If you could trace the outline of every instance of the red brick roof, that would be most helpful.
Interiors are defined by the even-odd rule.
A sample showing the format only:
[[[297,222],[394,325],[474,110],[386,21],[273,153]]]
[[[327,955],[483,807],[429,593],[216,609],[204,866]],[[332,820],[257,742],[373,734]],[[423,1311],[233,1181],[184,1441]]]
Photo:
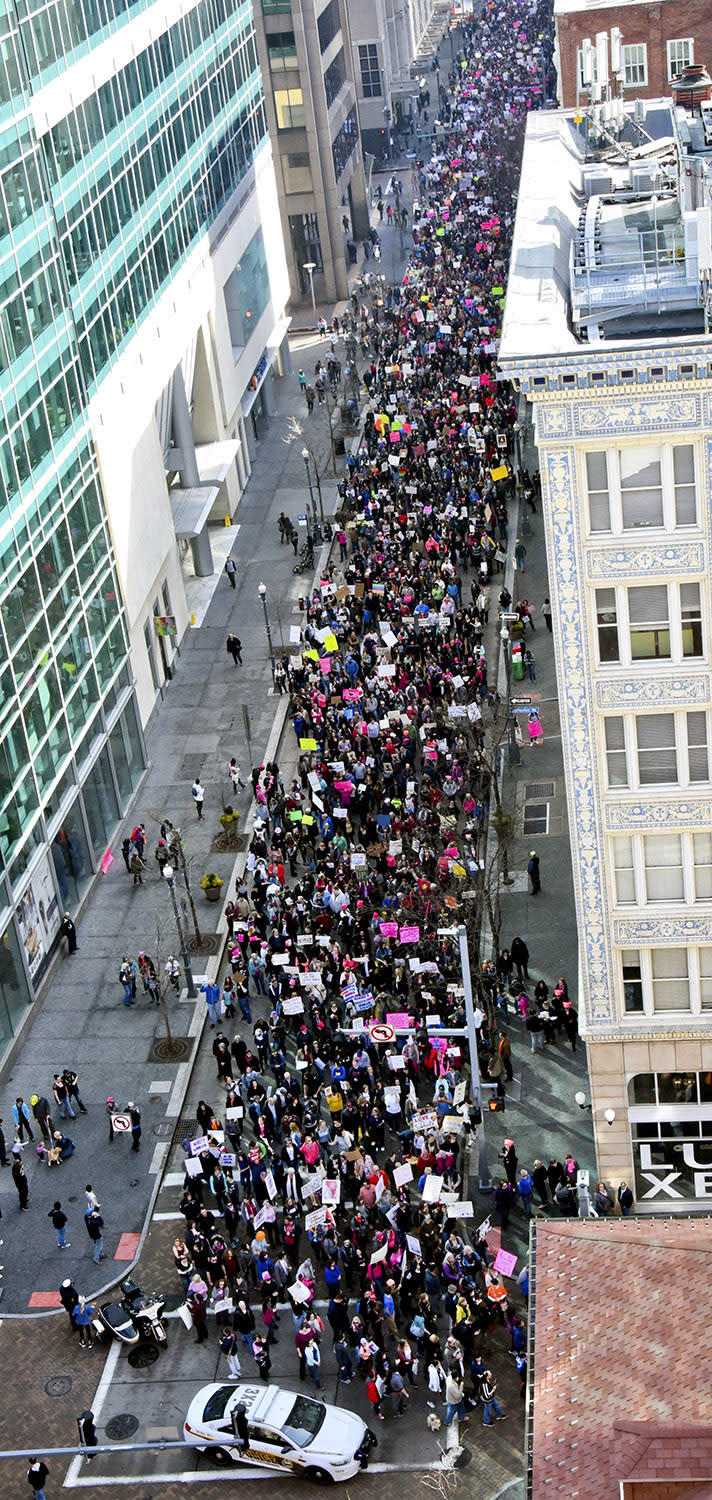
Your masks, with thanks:
[[[706,1315],[712,1300],[712,1217],[680,1220],[635,1219],[537,1222],[535,1238],[535,1287],[532,1455],[532,1500],[672,1500],[683,1499],[676,1481],[688,1479],[702,1482],[684,1485],[684,1500],[712,1500],[712,1348],[706,1334]]]

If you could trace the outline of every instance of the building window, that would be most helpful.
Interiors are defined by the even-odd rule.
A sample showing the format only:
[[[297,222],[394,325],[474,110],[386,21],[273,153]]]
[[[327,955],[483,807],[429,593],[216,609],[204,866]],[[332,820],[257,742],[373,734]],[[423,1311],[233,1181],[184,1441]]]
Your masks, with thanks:
[[[709,764],[706,714],[702,712],[688,712],[685,716],[687,731],[687,763],[689,783],[707,782],[709,778]]]
[[[154,691],[158,692],[160,685],[153,648],[153,643],[151,626],[148,621],[144,625],[144,639],[147,652]]]
[[[622,836],[613,840],[613,858],[615,877],[615,899],[617,905],[637,905],[636,896],[633,847],[633,838]]]
[[[682,947],[674,948],[651,949],[650,954],[652,997],[652,1008],[654,1013],[664,1013],[691,1010],[688,964],[688,950]]]
[[[624,950],[621,955],[624,1007],[626,1014],[644,1012],[643,993],[640,953],[636,950]]]
[[[618,622],[615,589],[596,590],[596,608],[599,652],[601,663],[620,662],[620,651],[618,635]]]
[[[324,83],[327,106],[329,109],[338,96],[345,82],[344,61],[344,52],[342,47],[324,73]]]
[[[680,835],[655,835],[643,837],[645,887],[645,899],[648,904],[667,901],[684,900],[684,887],[682,853],[682,841]]]
[[[589,89],[591,85],[598,82],[598,78],[597,55],[595,45],[591,50],[591,65],[592,73],[590,82],[584,80],[584,55],[582,46],[577,48],[577,74],[579,90],[585,90]]]
[[[358,122],[356,108],[353,107],[344,121],[332,143],[332,153],[335,175],[338,180],[345,169],[350,157],[356,149],[359,139]]]
[[[592,532],[611,532],[611,520],[607,454],[603,451],[589,453],[585,454],[590,528]]]
[[[308,152],[302,153],[283,153],[281,158],[282,170],[286,194],[312,192],[313,186],[310,159]]]
[[[624,74],[624,83],[626,87],[647,86],[647,44],[634,44],[622,46],[622,62]]]
[[[669,658],[671,654],[667,588],[664,584],[638,587],[631,587],[628,591],[631,657],[633,661],[654,659]]]
[[[686,67],[694,61],[694,38],[684,38],[667,41],[667,50],[668,80],[674,79]]]
[[[341,25],[338,0],[330,0],[329,4],[319,17],[317,23],[317,28],[321,53],[324,54],[340,30]]]
[[[367,98],[380,97],[382,93],[380,70],[377,45],[372,43],[358,45],[362,97]]]
[[[305,112],[302,88],[295,89],[274,91],[274,100],[278,130],[305,127]]]
[[[649,1017],[674,1013],[699,1015],[712,1009],[712,946],[696,947],[675,946],[633,950],[620,950],[621,981],[624,1015],[643,1014]]]
[[[643,526],[663,526],[662,474],[659,452],[656,448],[637,447],[621,451],[619,456],[623,529],[631,529]]]
[[[695,453],[693,444],[639,445],[619,450],[595,450],[585,454],[589,528],[591,533],[611,532],[615,534],[629,530],[660,528],[671,531],[697,525]]]
[[[595,591],[596,620],[600,662],[601,666],[624,661],[632,665],[638,662],[656,660],[682,661],[703,656],[702,602],[700,583],[683,584],[660,584],[600,589]]]
[[[682,653],[684,657],[700,657],[702,653],[702,630],[700,588],[698,583],[680,585],[680,595],[682,630]]]
[[[608,785],[611,790],[617,787],[627,788],[629,784],[625,738],[624,720],[622,716],[609,716],[604,723],[604,728],[606,751]]]
[[[639,782],[641,786],[663,784],[679,784],[674,714],[651,714],[637,717],[635,721],[637,740]]]
[[[284,71],[288,69],[297,67],[297,57],[295,35],[293,31],[286,31],[266,35],[270,72]]]

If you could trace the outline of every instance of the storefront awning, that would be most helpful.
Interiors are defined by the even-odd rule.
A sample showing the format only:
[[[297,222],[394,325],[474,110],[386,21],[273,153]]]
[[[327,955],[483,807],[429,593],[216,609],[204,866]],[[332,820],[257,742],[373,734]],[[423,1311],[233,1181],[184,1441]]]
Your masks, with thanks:
[[[171,489],[170,494],[171,509],[176,537],[179,540],[190,541],[201,534],[214,504],[219,494],[219,485],[208,485],[185,489],[177,488]]]

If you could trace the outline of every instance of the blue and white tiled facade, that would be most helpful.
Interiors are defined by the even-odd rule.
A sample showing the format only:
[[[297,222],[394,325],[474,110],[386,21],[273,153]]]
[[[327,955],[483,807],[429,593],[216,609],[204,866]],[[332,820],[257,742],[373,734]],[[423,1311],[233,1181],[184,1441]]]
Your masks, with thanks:
[[[610,1182],[633,1181],[640,1208],[685,1208],[712,1195],[703,1137],[712,1133],[712,1093],[702,1081],[712,1063],[712,886],[698,867],[712,830],[712,601],[710,592],[712,409],[712,349],[707,339],[696,338],[677,346],[581,346],[580,355],[517,361],[508,350],[502,364],[532,403],[539,454],[579,936],[579,1015],[588,1050],[600,1172]],[[645,535],[612,522],[609,530],[592,530],[585,454],[605,452],[612,468],[630,448],[662,450],[680,444],[694,448],[695,522],[683,526],[645,525]],[[637,657],[628,634],[628,588],[669,586],[669,655]],[[658,767],[648,781],[640,744],[666,714],[676,770],[668,781]],[[598,627],[601,592],[616,604],[619,660],[603,659]],[[692,646],[680,616],[683,586],[699,588],[700,624]],[[689,735],[699,732],[705,739],[692,775],[692,749],[683,768]],[[615,724],[616,772],[610,772],[606,722]],[[604,1107],[616,1109],[615,1128],[602,1123]],[[675,880],[666,891],[665,862],[675,864]],[[672,1148],[667,1136],[689,1134],[689,1140]],[[620,386],[634,364],[633,389]],[[675,1103],[675,1125],[669,1126],[670,1103]]]

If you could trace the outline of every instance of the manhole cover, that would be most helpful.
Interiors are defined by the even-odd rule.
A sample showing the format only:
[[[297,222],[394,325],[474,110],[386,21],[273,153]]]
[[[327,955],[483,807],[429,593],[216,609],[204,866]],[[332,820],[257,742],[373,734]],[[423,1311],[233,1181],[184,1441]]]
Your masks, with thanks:
[[[167,1121],[162,1121],[154,1125],[152,1133],[158,1139],[167,1139],[171,1137],[173,1133],[173,1126],[171,1122]]]
[[[128,1362],[134,1368],[145,1368],[155,1363],[159,1357],[159,1350],[156,1345],[147,1343],[131,1349],[128,1355]],[[136,1424],[138,1427],[138,1420]]]
[[[231,837],[227,837],[222,834],[218,834],[213,841],[210,848],[210,853],[239,852],[244,852],[247,846],[247,835],[235,835]]]
[[[47,1395],[54,1397],[58,1397],[66,1394],[72,1389],[72,1378],[69,1376],[56,1376],[50,1378],[46,1383],[44,1388]]]
[[[106,1437],[111,1441],[118,1441],[132,1436],[139,1427],[139,1420],[134,1414],[120,1414],[108,1420],[104,1429]]]
[[[162,1062],[181,1061],[189,1056],[192,1046],[192,1041],[191,1037],[176,1036],[169,1038],[164,1036],[154,1038],[148,1056],[148,1062]]]

